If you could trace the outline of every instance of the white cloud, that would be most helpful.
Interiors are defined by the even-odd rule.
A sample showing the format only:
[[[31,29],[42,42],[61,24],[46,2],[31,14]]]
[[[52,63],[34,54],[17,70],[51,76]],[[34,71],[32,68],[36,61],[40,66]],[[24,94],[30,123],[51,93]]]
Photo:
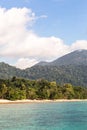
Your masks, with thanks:
[[[60,39],[55,37],[40,37],[33,33],[31,30],[27,29],[27,25],[31,25],[38,17],[34,15],[36,14],[32,12],[31,9],[23,8],[13,8],[8,10],[1,8],[0,9],[0,21],[1,19],[0,26],[0,55],[3,56],[14,57],[12,58],[16,57],[20,58],[25,57],[33,58],[45,60],[49,60],[55,58],[56,55],[56,58],[59,51],[60,55],[61,55],[63,49],[66,53],[66,50],[67,46],[62,43],[64,42]],[[42,18],[47,16],[43,15],[45,16],[41,16]]]
[[[68,45],[64,44],[63,40],[54,36],[48,37],[41,37],[34,33],[31,29],[31,27],[35,21],[39,18],[45,18],[48,16],[43,15],[39,17],[35,15],[35,14],[31,9],[23,8],[12,8],[7,10],[4,8],[0,8],[0,56],[6,57],[9,58],[17,59],[16,66],[22,68],[29,67],[34,64],[38,62],[36,61],[40,61],[44,60],[47,61],[51,61],[73,50],[80,49],[87,49],[87,41],[83,40],[84,41],[77,41],[71,45]]]
[[[83,49],[87,49],[87,40],[77,40],[76,42],[71,45],[71,49],[74,50]]]
[[[38,61],[34,59],[23,58],[19,58],[21,59],[18,59],[17,63],[14,65],[18,68],[24,69],[32,66],[33,65],[38,63]]]

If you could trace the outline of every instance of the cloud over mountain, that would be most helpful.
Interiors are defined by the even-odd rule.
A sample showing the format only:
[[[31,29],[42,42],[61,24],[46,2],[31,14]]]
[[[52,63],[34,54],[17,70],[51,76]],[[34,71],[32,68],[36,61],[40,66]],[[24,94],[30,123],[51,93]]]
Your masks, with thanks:
[[[26,66],[27,63],[29,67],[30,66],[42,60],[51,61],[67,53],[77,49],[87,49],[87,41],[85,40],[79,41],[79,40],[75,42],[70,45],[65,44],[62,39],[58,38],[54,36],[46,37],[41,37],[36,34],[32,28],[33,25],[36,20],[39,20],[39,18],[47,18],[47,16],[46,15],[38,16],[30,9],[26,8],[12,8],[10,9],[0,8],[0,56],[3,57],[11,59],[16,59],[16,63],[14,64],[18,67],[23,68],[27,67]]]

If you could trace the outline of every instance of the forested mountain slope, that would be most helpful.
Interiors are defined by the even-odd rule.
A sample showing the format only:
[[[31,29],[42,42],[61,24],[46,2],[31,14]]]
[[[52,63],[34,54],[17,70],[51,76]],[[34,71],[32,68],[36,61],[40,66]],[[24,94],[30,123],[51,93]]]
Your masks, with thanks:
[[[49,63],[45,62],[41,62],[30,68],[28,68],[24,70],[19,69],[15,67],[9,65],[2,62],[0,64],[0,78],[12,78],[13,76],[26,78],[29,79],[45,79],[51,81],[56,81],[56,82],[61,84],[66,83],[71,83],[73,85],[79,86],[83,86],[87,87],[87,50],[78,50],[73,52],[72,52],[62,57],[57,59],[54,61]]]

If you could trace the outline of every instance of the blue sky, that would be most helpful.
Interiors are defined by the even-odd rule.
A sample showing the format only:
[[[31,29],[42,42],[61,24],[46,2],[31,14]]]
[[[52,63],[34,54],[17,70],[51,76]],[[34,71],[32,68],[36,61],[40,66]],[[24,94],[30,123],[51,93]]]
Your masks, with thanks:
[[[5,22],[3,22],[3,27],[7,27],[5,28],[1,27],[3,34],[5,34],[5,38],[0,33],[0,38],[2,42],[0,47],[6,52],[1,53],[0,56],[1,57],[0,61],[5,61],[11,64],[21,68],[19,64],[23,63],[24,67],[27,63],[32,65],[42,60],[50,61],[55,59],[69,52],[73,51],[77,49],[87,49],[87,0],[0,0],[0,8],[1,6],[0,19]],[[22,49],[20,50],[18,45],[18,41],[21,42],[21,36],[26,37],[25,40],[23,37],[24,43],[19,43],[25,50]],[[14,28],[17,32],[16,27],[20,30],[17,35],[14,30],[14,32],[13,32]],[[11,52],[12,47],[16,48],[16,51]],[[26,15],[29,15],[29,20],[27,23],[27,19]],[[21,20],[20,20],[17,15],[17,11],[18,12],[20,18],[21,15]],[[29,25],[31,21],[32,25],[33,26],[26,26],[25,24]],[[6,37],[7,41],[2,41],[2,40],[3,37],[5,39]],[[10,32],[9,33],[6,29],[9,28]],[[14,41],[11,39],[13,38],[17,39]],[[26,51],[30,51],[31,50],[30,54]],[[7,19],[7,21],[5,21],[2,19]],[[15,12],[15,18],[13,17]],[[17,52],[18,48],[20,52]],[[2,9],[5,8],[5,11]],[[12,32],[13,33],[13,34],[11,37]],[[49,54],[46,52],[50,52]],[[14,21],[11,20],[14,19]],[[37,43],[34,42],[37,41]],[[15,8],[14,10],[12,9]],[[20,12],[19,10],[20,7]],[[54,52],[53,50],[54,47]]]
[[[42,36],[56,36],[62,38],[65,42],[66,44],[70,44],[76,40],[80,40],[87,39],[87,0],[52,0],[18,0],[1,0],[0,2],[0,6],[3,7],[7,8],[18,7],[24,7],[31,8],[38,16],[43,15],[47,15],[47,18],[43,20],[44,19],[39,20],[34,24],[33,28],[37,33],[38,34]]]

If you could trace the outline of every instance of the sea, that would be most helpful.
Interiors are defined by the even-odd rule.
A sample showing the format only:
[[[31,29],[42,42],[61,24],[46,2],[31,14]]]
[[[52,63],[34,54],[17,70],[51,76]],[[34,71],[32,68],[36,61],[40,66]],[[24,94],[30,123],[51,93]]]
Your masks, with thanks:
[[[87,130],[87,102],[51,102],[49,103],[26,103],[20,104],[22,103],[16,104],[0,104],[0,130]]]

